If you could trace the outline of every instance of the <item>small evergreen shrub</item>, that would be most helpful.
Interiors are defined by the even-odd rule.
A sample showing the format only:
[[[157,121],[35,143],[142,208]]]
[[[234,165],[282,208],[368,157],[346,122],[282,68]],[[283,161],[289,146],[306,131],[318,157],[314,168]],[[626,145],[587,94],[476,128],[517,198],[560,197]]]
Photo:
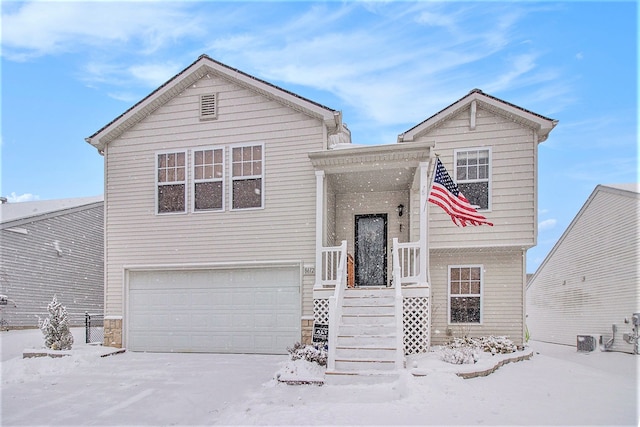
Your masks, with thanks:
[[[65,307],[57,301],[57,296],[54,295],[53,300],[49,303],[47,308],[49,316],[43,320],[39,319],[39,326],[45,338],[45,347],[55,350],[71,350],[74,340],[69,328],[69,321],[68,314]]]
[[[321,366],[327,366],[327,349],[325,345],[305,345],[299,342],[296,342],[293,347],[288,347],[287,350],[292,360],[296,360],[303,359],[309,362],[314,362]]]

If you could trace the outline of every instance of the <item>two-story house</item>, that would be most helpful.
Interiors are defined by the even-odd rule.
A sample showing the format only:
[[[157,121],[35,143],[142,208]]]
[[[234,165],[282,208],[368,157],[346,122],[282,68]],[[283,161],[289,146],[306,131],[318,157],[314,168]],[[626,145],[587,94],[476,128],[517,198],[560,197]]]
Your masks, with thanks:
[[[105,158],[105,344],[143,351],[282,353],[297,340],[309,341],[314,324],[329,324],[329,371],[355,371],[384,366],[393,369],[401,365],[405,354],[423,352],[455,335],[506,335],[522,346],[524,338],[525,251],[536,244],[537,148],[557,122],[475,90],[385,145],[355,145],[339,111],[329,108],[202,55],[191,65],[87,139]],[[458,228],[443,210],[427,202],[434,160],[437,154],[469,200],[496,225]]]

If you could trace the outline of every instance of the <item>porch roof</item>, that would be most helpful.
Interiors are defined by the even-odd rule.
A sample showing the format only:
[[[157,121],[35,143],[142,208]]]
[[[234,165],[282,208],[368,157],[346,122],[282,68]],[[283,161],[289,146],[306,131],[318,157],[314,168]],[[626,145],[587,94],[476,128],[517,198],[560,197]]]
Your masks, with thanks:
[[[412,185],[416,169],[421,162],[429,162],[434,142],[414,142],[414,143],[361,146],[349,146],[327,150],[308,153],[309,157],[315,169],[324,171],[329,182],[334,186],[334,190],[340,193],[346,192],[397,191],[409,189]]]

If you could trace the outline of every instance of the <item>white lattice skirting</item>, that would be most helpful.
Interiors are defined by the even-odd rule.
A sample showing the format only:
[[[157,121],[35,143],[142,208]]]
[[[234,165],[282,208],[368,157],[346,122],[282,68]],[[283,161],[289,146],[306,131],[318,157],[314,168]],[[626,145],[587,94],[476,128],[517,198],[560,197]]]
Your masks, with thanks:
[[[429,335],[430,331],[429,324],[429,317],[428,308],[429,310],[428,298],[420,297],[405,297],[403,300],[403,323],[404,355],[423,353],[429,351]]]
[[[430,331],[429,327],[428,298],[420,297],[405,297],[403,300],[403,328],[404,354],[407,355],[427,352],[429,349],[429,337]],[[314,299],[314,322],[321,324],[329,324],[328,313],[329,301],[326,297],[322,299]]]
[[[328,297],[323,299],[314,299],[314,320],[316,323],[329,325],[329,301]]]

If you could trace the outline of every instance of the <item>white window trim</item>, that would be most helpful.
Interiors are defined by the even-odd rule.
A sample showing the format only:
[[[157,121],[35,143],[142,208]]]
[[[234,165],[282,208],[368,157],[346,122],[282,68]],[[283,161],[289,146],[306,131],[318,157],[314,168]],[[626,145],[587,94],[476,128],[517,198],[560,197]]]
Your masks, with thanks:
[[[483,325],[484,318],[483,314],[484,310],[484,289],[485,285],[484,278],[484,268],[482,264],[462,264],[458,265],[447,265],[447,322],[448,326],[479,326]],[[473,323],[451,322],[451,300],[452,296],[451,291],[451,268],[480,268],[480,319],[479,323],[471,322]],[[467,296],[472,297],[477,297],[477,294],[455,294],[456,297],[463,297]]]
[[[226,208],[225,200],[226,200],[225,184],[227,172],[226,169],[226,146],[207,146],[205,147],[191,148],[191,158],[189,175],[190,179],[189,187],[191,192],[191,211],[195,214],[199,214],[217,212],[225,212]],[[222,150],[222,167],[223,171],[222,178],[216,179],[195,179],[195,151],[204,151],[206,150]],[[204,209],[196,210],[195,204],[196,200],[195,193],[195,184],[201,182],[222,182],[222,205],[221,209]]]
[[[241,144],[237,144],[229,145],[228,156],[229,154],[229,198],[230,202],[229,211],[245,211],[265,209],[265,173],[266,169],[265,160],[266,155],[265,152],[265,143],[243,143]],[[262,156],[261,160],[262,164],[262,174],[258,175],[244,176],[236,178],[233,177],[233,148],[249,147],[253,147],[255,146],[262,146],[261,150]],[[233,197],[233,183],[237,180],[242,180],[255,179],[257,178],[261,178],[261,207],[239,208],[234,208]]]
[[[170,215],[183,215],[188,213],[188,194],[189,190],[188,186],[189,168],[189,159],[187,150],[179,150],[174,149],[168,150],[158,151],[154,153],[154,161],[155,167],[154,171],[155,177],[155,198],[154,204],[155,206],[155,215],[161,216]],[[161,185],[158,179],[158,171],[159,165],[158,160],[158,156],[162,154],[174,154],[183,153],[185,157],[185,176],[184,181],[163,182],[162,185],[167,185],[184,184],[185,188],[184,195],[184,204],[185,208],[184,211],[178,212],[159,212],[158,199],[158,194],[159,186]]]
[[[456,184],[460,184],[457,175],[457,162],[458,154],[462,152],[477,151],[488,151],[488,176],[487,180],[483,179],[465,180],[461,183],[488,182],[488,205],[487,209],[483,209],[479,208],[476,210],[479,212],[492,212],[492,147],[483,146],[485,147],[471,147],[456,149],[454,150],[453,167],[454,168],[453,172],[454,176],[453,178]]]

